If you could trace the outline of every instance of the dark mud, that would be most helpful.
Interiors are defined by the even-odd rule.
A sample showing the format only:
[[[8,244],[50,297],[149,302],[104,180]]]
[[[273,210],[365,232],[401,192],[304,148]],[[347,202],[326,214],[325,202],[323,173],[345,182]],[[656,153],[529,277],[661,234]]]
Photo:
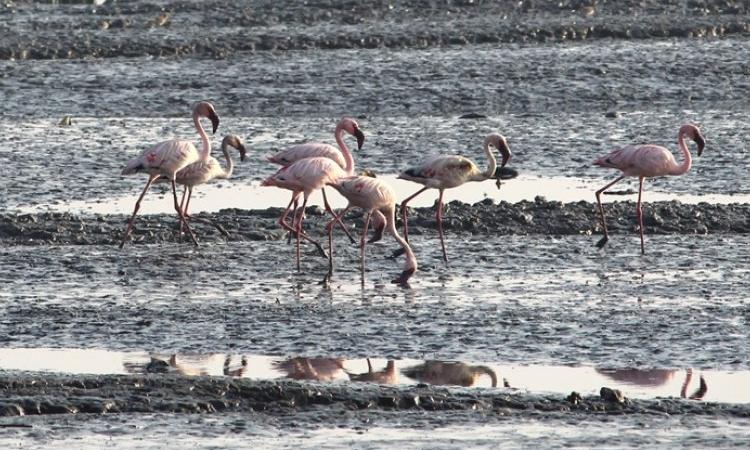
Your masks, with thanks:
[[[548,202],[539,197],[535,202],[510,203],[487,200],[471,205],[455,201],[446,206],[444,218],[445,230],[473,234],[514,235],[540,234],[549,235],[588,235],[602,233],[596,204],[582,201],[574,203]],[[78,215],[67,213],[41,213],[37,214],[0,214],[0,243],[7,245],[114,245],[120,242],[128,216]],[[690,205],[674,202],[656,202],[643,205],[646,234],[744,234],[750,232],[750,205],[744,204],[715,205],[705,203]],[[239,241],[263,241],[285,239],[285,234],[276,223],[282,212],[281,208],[270,208],[266,210],[223,210],[214,214],[205,213],[197,214],[193,225],[203,242]],[[181,235],[175,215],[160,214],[137,217],[132,239],[135,244],[149,244],[185,242],[185,236]],[[631,234],[637,232],[634,202],[615,202],[604,205],[608,228],[612,234]],[[436,230],[435,208],[410,208],[410,233],[422,235],[424,229]],[[308,208],[306,225],[314,237],[321,238],[324,225],[331,218],[318,206]],[[362,227],[362,212],[350,212],[346,221],[356,228]],[[225,237],[213,224],[218,225],[230,235]]]
[[[750,12],[745,2],[721,0],[650,2],[633,1],[609,2],[570,1],[562,2],[518,2],[413,0],[394,3],[316,2],[283,6],[274,1],[234,2],[215,1],[198,3],[172,2],[107,2],[102,5],[50,5],[21,1],[5,3],[0,11],[4,23],[0,28],[0,59],[107,58],[125,56],[177,56],[194,55],[225,58],[244,51],[370,48],[426,48],[435,46],[525,42],[559,42],[606,38],[627,39],[711,37],[744,34],[750,31]]]
[[[439,411],[501,411],[511,415],[536,416],[547,413],[563,415],[637,414],[672,415],[708,415],[721,418],[750,418],[750,407],[746,405],[733,405],[664,398],[655,400],[624,399],[620,401],[574,395],[567,397],[552,395],[544,396],[483,390],[462,390],[426,386],[405,388],[367,384],[352,385],[312,384],[288,381],[262,381],[234,380],[211,377],[189,377],[161,375],[143,376],[66,376],[2,375],[0,379],[0,416],[91,413],[166,413],[263,412],[271,414],[287,414],[291,411],[325,407],[325,414],[334,414],[338,411],[373,409]]]

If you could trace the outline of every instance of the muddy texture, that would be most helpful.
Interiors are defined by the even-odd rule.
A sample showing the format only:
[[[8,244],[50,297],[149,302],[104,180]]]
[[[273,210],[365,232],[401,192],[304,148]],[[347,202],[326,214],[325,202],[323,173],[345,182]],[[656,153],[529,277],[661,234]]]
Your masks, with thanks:
[[[600,234],[601,230],[596,204],[581,201],[574,203],[548,202],[540,198],[533,202],[510,203],[487,200],[471,205],[456,201],[445,205],[444,226],[446,230],[473,234],[516,235],[536,234],[559,235]],[[0,243],[7,245],[119,245],[128,216],[75,215],[67,213],[41,213],[37,214],[0,214]],[[750,204],[715,205],[705,203],[690,205],[673,202],[656,202],[644,205],[644,225],[648,234],[707,234],[750,233]],[[279,207],[265,210],[226,209],[214,214],[205,213],[197,214],[193,226],[203,242],[241,241],[263,241],[285,239],[286,235],[276,223],[282,212]],[[187,241],[180,233],[176,215],[163,215],[138,216],[131,241],[137,244],[153,244]],[[609,233],[624,234],[637,232],[634,202],[615,202],[604,204]],[[434,208],[409,208],[410,234],[422,234],[424,229],[433,230],[437,228]],[[318,206],[307,208],[306,228],[317,238],[322,238],[323,228],[331,218]],[[359,229],[362,225],[362,211],[353,211],[347,215],[347,223]],[[221,226],[230,236],[224,236],[212,223]]]
[[[750,12],[745,2],[723,0],[651,2],[632,1],[614,2],[569,1],[554,3],[541,1],[529,2],[454,1],[415,0],[374,4],[340,1],[324,1],[282,6],[273,1],[233,2],[215,0],[210,2],[192,3],[170,1],[158,2],[107,2],[103,5],[47,5],[22,1],[5,3],[0,11],[3,22],[0,32],[0,59],[102,58],[144,56],[185,56],[230,57],[238,52],[273,50],[404,48],[423,48],[448,45],[497,44],[520,42],[559,42],[606,38],[627,39],[711,37],[744,34],[750,31]]]
[[[571,415],[602,414],[708,415],[729,418],[750,418],[750,406],[687,401],[679,399],[637,400],[625,399],[619,402],[605,397],[557,396],[540,396],[483,390],[466,390],[439,388],[429,386],[408,388],[366,384],[351,386],[312,384],[288,381],[265,381],[229,380],[210,377],[155,376],[22,376],[0,376],[0,392],[4,400],[0,404],[0,415],[11,416],[49,414],[104,413],[208,413],[226,411],[259,411],[279,414],[291,409],[305,409],[319,407],[353,410],[371,409],[440,411],[453,410],[503,410],[511,414],[534,415],[546,412]]]

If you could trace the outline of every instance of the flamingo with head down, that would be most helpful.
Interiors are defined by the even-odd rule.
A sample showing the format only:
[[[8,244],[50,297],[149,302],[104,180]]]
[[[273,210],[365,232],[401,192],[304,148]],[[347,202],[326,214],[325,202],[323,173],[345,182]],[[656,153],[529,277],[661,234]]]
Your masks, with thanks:
[[[123,247],[132,229],[135,217],[140,208],[141,201],[150,187],[159,177],[164,176],[171,182],[174,201],[174,207],[180,218],[181,223],[186,227],[194,244],[197,245],[197,241],[178,203],[176,189],[176,176],[180,170],[193,163],[200,160],[209,160],[211,148],[209,139],[200,122],[201,116],[211,119],[214,134],[219,125],[219,118],[213,106],[208,102],[202,101],[194,104],[192,118],[203,145],[200,154],[192,142],[186,140],[174,139],[164,141],[144,151],[137,157],[128,162],[126,166],[122,171],[122,175],[128,175],[136,173],[145,172],[149,174],[149,179],[137,201],[132,215],[124,233],[120,248]]]
[[[286,219],[294,204],[302,193],[303,197],[302,210],[303,212],[311,193],[340,178],[345,177],[354,170],[354,162],[351,154],[342,137],[344,131],[356,137],[358,146],[361,150],[365,137],[355,119],[345,118],[337,124],[335,136],[345,161],[345,167],[343,168],[333,160],[327,157],[313,157],[302,159],[282,168],[273,175],[264,180],[260,185],[265,186],[274,186],[287,189],[292,191],[292,198],[279,220],[279,224],[285,229],[295,233],[297,238],[296,253],[297,269],[300,270],[300,240],[304,239],[312,243],[323,253],[321,246],[302,231],[302,224],[305,214],[297,214],[291,226],[287,223]],[[333,216],[335,220],[340,222],[340,218],[334,213],[326,201],[326,210]]]
[[[697,155],[700,157],[705,146],[705,139],[696,125],[686,124],[680,127],[678,135],[678,145],[682,152],[684,158],[682,163],[678,164],[670,151],[662,146],[652,145],[630,145],[615,149],[610,153],[595,160],[593,164],[601,167],[614,168],[621,171],[622,175],[596,192],[596,197],[604,235],[596,244],[598,248],[603,248],[609,238],[606,222],[600,196],[613,185],[626,177],[639,177],[639,190],[636,213],[639,225],[641,252],[645,255],[643,218],[641,201],[644,178],[659,176],[677,176],[685,174],[690,170],[692,163],[692,158],[689,150],[685,142],[685,137],[692,139],[697,145]]]
[[[444,261],[447,265],[448,260],[444,242],[443,223],[443,196],[445,189],[453,188],[471,181],[485,181],[499,176],[495,157],[490,146],[496,147],[503,157],[499,169],[503,169],[512,156],[505,137],[494,132],[486,137],[483,146],[488,162],[488,168],[483,172],[471,159],[458,155],[443,155],[432,157],[418,165],[409,168],[400,174],[398,178],[416,182],[426,186],[401,202],[401,210],[404,226],[404,237],[408,242],[408,212],[407,208],[408,202],[428,189],[433,188],[439,190],[439,194],[436,217]]]

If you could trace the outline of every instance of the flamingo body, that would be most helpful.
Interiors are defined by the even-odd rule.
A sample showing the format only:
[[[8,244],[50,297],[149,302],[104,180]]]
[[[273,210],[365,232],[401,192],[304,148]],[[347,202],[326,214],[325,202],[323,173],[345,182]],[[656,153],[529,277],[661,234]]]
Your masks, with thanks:
[[[312,142],[308,143],[294,145],[275,154],[267,157],[269,161],[275,164],[286,166],[302,159],[314,157],[322,157],[331,159],[338,164],[341,168],[346,168],[346,162],[343,155],[339,149],[331,145],[323,143]]]
[[[678,164],[672,153],[667,149],[661,146],[648,144],[644,145],[630,145],[618,148],[608,154],[593,161],[594,165],[601,167],[618,169],[623,173],[616,179],[602,188],[596,191],[596,199],[601,218],[601,223],[604,235],[596,245],[602,249],[609,239],[604,212],[601,201],[601,194],[625,177],[639,177],[639,192],[636,210],[641,244],[641,253],[645,254],[644,234],[641,197],[642,199],[643,185],[645,177],[666,176],[678,176],[687,173],[692,165],[692,157],[685,141],[686,136],[696,143],[698,148],[697,153],[700,157],[705,146],[705,139],[696,125],[686,124],[680,127],[678,134],[678,145],[683,154],[683,162]]]

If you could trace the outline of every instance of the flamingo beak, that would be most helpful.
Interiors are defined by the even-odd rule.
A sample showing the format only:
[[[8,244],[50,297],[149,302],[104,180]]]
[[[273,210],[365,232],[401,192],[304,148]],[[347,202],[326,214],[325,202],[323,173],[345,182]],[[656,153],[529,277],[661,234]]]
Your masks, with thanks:
[[[211,121],[212,125],[212,133],[215,134],[218,128],[220,121],[218,116],[214,110],[211,110],[208,115],[208,117]]]
[[[392,280],[392,283],[400,285],[405,287],[409,287],[408,281],[411,277],[416,271],[415,269],[411,268],[410,269],[404,270],[396,279]]]
[[[502,161],[500,166],[501,170],[508,162],[511,158],[511,153],[507,143],[503,142],[502,142],[500,146],[499,150],[502,156]]]
[[[697,135],[694,139],[698,147],[697,154],[700,157],[705,147],[705,140],[702,135],[698,134]]]
[[[365,137],[362,131],[358,128],[354,131],[355,138],[356,136],[358,146],[358,150],[361,150],[365,140]]]
[[[247,152],[246,148],[243,144],[239,144],[237,147],[238,150],[240,154],[240,159],[241,161],[245,161]]]

